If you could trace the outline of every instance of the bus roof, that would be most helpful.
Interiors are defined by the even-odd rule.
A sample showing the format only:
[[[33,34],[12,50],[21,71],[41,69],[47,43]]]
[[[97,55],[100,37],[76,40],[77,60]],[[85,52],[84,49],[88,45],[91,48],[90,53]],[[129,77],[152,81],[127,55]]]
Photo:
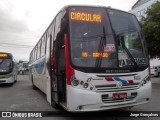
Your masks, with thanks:
[[[67,5],[63,7],[62,7],[57,13],[50,24],[49,25],[40,38],[37,42],[35,46],[33,48],[30,53],[31,54],[33,50],[34,50],[38,43],[42,38],[47,31],[49,29],[57,15],[58,15],[59,12],[66,10],[73,7],[87,7],[100,8],[111,9],[123,12],[130,14],[135,16],[135,15],[126,11],[121,10],[113,8],[111,8],[111,6],[106,7],[108,6],[103,6],[89,5]]]

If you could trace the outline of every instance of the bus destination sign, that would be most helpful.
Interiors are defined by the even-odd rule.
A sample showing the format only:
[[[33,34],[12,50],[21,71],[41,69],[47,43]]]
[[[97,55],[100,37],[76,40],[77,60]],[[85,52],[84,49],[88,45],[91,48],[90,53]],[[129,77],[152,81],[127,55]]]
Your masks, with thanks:
[[[94,22],[99,22],[99,24],[102,20],[101,14],[91,13],[77,12],[70,12],[70,19],[72,20],[81,21]]]
[[[9,57],[8,56],[8,54],[2,53],[0,53],[0,57],[3,58]]]

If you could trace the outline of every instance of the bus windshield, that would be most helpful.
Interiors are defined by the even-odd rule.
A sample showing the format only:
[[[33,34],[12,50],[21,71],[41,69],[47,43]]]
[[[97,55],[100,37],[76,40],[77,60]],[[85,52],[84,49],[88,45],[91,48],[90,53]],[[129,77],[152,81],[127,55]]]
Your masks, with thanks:
[[[145,46],[143,46],[140,28],[136,18],[131,14],[126,13],[121,11],[110,9],[99,8],[89,7],[91,8],[85,7],[77,7],[75,8],[71,8],[69,13],[70,37],[70,45],[71,57],[71,61],[73,65],[78,67],[97,68],[104,69],[110,68],[110,69],[114,68],[119,69],[117,68],[140,67],[148,65],[147,57],[145,50]]]
[[[11,59],[0,59],[0,72],[9,72],[11,67]]]

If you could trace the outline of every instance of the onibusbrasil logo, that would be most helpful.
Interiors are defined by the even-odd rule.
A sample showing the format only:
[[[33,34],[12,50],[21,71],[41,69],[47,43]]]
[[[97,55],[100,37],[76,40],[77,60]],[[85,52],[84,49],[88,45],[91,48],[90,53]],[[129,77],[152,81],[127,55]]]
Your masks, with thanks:
[[[42,114],[39,112],[2,112],[1,115],[1,117],[39,117],[37,118],[42,117]]]

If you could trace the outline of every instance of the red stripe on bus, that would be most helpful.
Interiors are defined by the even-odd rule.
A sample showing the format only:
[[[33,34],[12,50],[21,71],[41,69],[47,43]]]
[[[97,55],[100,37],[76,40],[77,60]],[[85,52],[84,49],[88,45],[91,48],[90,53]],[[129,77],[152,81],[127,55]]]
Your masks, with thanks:
[[[133,84],[135,82],[132,80],[128,80],[129,85],[130,84]]]
[[[109,78],[105,78],[105,80],[110,81],[114,81],[111,77]]]
[[[68,34],[65,34],[65,38],[64,36],[65,42],[65,54],[66,68],[66,81],[67,85],[71,85],[71,77],[73,76],[74,72],[74,70],[71,66],[69,60],[69,44],[68,40],[69,42],[68,38]]]

